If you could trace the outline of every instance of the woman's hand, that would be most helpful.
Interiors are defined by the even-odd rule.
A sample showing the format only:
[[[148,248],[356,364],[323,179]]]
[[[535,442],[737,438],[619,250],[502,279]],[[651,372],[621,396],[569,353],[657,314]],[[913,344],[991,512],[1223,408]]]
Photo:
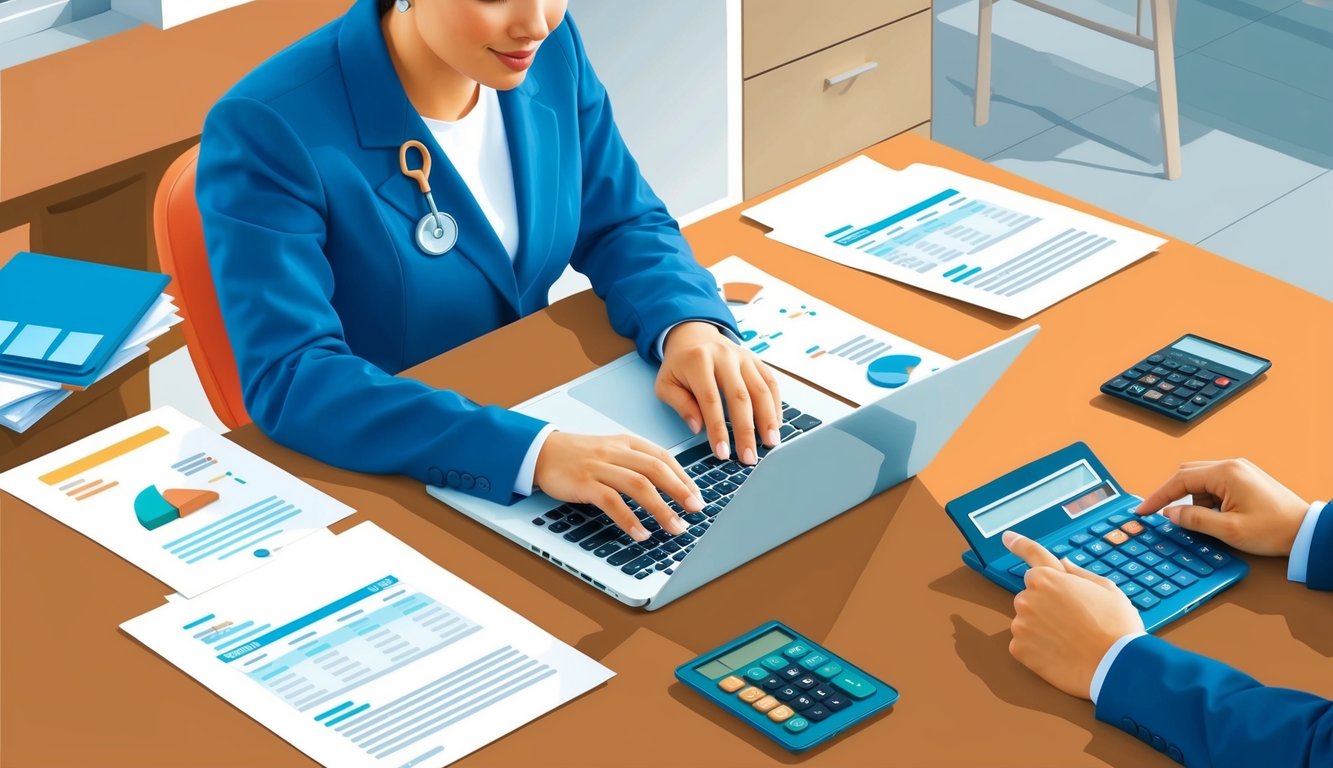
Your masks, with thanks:
[[[733,343],[710,322],[683,322],[668,333],[655,389],[657,397],[674,409],[695,434],[706,425],[709,443],[718,459],[732,458],[725,417],[729,414],[734,433],[736,455],[743,464],[752,465],[758,461],[756,431],[770,448],[780,441],[781,401],[776,376],[754,353]]]
[[[1246,459],[1187,462],[1159,488],[1147,497],[1137,510],[1140,515],[1155,512],[1173,500],[1191,494],[1193,504],[1168,507],[1161,513],[1178,526],[1212,536],[1242,551],[1260,555],[1289,555],[1310,504]]]
[[[538,456],[534,477],[535,484],[546,494],[562,501],[593,504],[607,514],[623,530],[637,541],[646,540],[651,534],[633,513],[621,494],[625,495],[650,512],[667,532],[673,535],[684,533],[689,526],[662,498],[657,489],[669,494],[684,510],[695,512],[703,509],[704,503],[695,484],[666,450],[635,436],[589,436],[556,431],[548,436]]]

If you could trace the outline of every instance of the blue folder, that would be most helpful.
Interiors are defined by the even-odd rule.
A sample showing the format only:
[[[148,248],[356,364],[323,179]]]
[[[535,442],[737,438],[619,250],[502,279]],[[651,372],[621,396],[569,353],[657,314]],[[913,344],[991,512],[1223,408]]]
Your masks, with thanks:
[[[170,278],[160,274],[21,251],[0,270],[0,372],[83,387],[91,384],[161,294]]]

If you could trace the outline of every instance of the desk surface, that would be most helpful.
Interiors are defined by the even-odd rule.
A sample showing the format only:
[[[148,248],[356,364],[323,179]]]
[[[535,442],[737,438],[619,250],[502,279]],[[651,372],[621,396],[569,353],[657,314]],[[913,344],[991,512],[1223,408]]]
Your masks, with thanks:
[[[431,499],[413,480],[341,472],[274,445],[251,426],[232,433],[232,438],[361,511],[334,530],[369,519],[619,674],[609,683],[471,756],[464,765],[682,765],[858,764],[1130,766],[1173,763],[1116,728],[1094,721],[1092,706],[1049,687],[1008,656],[1011,598],[960,563],[964,542],[942,512],[947,500],[1048,451],[1083,438],[1130,490],[1145,494],[1184,460],[1246,455],[1310,500],[1333,494],[1327,439],[1332,432],[1333,304],[1174,240],[1158,254],[1036,316],[1044,331],[923,473],[654,614],[629,609]],[[311,760],[117,629],[120,622],[159,605],[167,589],[149,575],[14,498],[0,493],[0,600],[4,606],[0,643],[0,742],[5,766],[303,766]],[[893,711],[822,747],[794,757],[726,716],[672,678],[675,665],[773,617],[783,621],[900,688],[903,697]],[[1333,695],[1333,594],[1317,594],[1285,581],[1285,561],[1253,557],[1248,579],[1161,634],[1172,642],[1241,667],[1268,683]],[[708,265],[732,253],[865,319],[958,358],[998,340],[1024,324],[837,265],[770,241],[735,208],[686,229],[700,260]],[[583,293],[409,371],[407,375],[510,406],[632,349],[609,329],[600,301]],[[1097,393],[1103,379],[1188,330],[1270,357],[1274,367],[1258,385],[1194,427],[1167,424]],[[894,168],[916,161],[938,164],[1096,213],[1094,209],[922,138],[906,134],[866,151]]]

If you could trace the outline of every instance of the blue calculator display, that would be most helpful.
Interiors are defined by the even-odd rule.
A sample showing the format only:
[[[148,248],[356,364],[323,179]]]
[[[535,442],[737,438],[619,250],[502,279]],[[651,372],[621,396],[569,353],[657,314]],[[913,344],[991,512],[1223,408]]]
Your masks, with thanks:
[[[945,510],[972,547],[962,557],[966,564],[1013,593],[1022,591],[1027,565],[1003,545],[1000,534],[1010,529],[1037,541],[1053,553],[1114,582],[1140,611],[1147,631],[1151,632],[1188,612],[1248,574],[1248,565],[1215,539],[1179,528],[1160,515],[1137,516],[1132,510],[1143,500],[1124,491],[1084,442],[1079,442],[1031,463],[948,503]]]
[[[802,751],[824,741],[892,705],[899,697],[898,691],[780,623],[773,620],[736,639],[677,668],[675,677],[790,751]]]

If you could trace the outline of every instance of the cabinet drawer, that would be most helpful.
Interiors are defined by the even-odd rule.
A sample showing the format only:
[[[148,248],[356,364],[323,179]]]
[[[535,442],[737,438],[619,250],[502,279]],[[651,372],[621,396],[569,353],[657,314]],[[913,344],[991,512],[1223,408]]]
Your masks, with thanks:
[[[923,12],[743,82],[744,194],[746,199],[930,119],[931,77],[931,13]],[[873,61],[878,66],[850,80],[826,88],[825,80]]]
[[[815,0],[744,0],[742,9],[743,29],[743,76],[747,78],[930,7],[930,0],[836,0],[832,2],[819,2]]]

